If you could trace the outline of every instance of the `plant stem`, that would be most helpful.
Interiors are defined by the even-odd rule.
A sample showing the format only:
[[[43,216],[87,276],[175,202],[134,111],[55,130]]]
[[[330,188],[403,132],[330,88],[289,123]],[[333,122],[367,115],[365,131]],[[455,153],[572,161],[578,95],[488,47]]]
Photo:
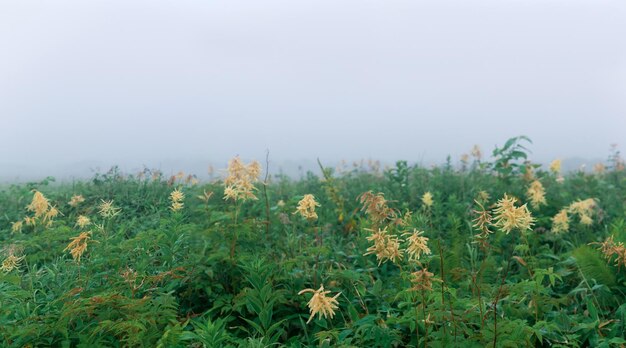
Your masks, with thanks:
[[[238,232],[237,227],[238,218],[239,206],[237,201],[235,201],[235,212],[233,230],[233,238],[231,243],[230,254],[231,261],[234,261],[236,244],[238,236]]]
[[[507,276],[509,272],[512,257],[509,257],[506,270],[502,278],[501,283],[496,294],[496,298],[495,298],[492,306],[493,308],[494,314],[494,332],[493,347],[495,348],[496,346],[498,333],[497,335],[497,305],[500,299],[501,293],[502,293],[502,289],[505,283]]]
[[[269,200],[267,190],[269,174],[269,150],[267,150],[266,155],[266,172],[263,184],[263,192],[265,200],[265,207],[266,219],[265,223],[266,229],[266,241],[270,241],[270,213]]]

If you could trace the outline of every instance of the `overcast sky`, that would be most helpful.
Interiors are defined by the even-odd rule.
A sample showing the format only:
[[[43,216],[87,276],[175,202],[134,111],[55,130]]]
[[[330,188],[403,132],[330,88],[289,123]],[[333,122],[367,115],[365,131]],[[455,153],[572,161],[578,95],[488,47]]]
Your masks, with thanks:
[[[487,153],[513,135],[528,134],[534,141],[534,158],[542,162],[558,157],[606,158],[611,142],[626,146],[626,1],[553,1],[547,0],[499,1],[379,1],[351,0],[157,1],[106,0],[100,1],[19,1],[0,1],[0,163],[69,164],[87,160],[142,163],[181,158],[214,161],[237,155],[261,159],[268,148],[274,161],[322,158],[328,160],[368,158],[443,161],[447,153],[457,157],[478,142]]]

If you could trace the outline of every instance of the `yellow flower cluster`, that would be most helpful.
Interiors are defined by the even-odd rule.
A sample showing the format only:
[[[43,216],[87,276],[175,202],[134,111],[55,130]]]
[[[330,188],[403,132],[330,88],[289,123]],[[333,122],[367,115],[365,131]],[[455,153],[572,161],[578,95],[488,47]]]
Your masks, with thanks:
[[[77,218],[76,226],[81,227],[79,228],[83,229],[90,224],[91,224],[91,221],[87,216],[81,215]]]
[[[430,208],[431,208],[434,202],[433,199],[433,195],[430,193],[432,192],[425,192],[422,197],[421,200],[425,207]]]
[[[506,194],[496,204],[496,208],[494,209],[495,221],[494,225],[502,230],[507,234],[511,232],[514,228],[523,231],[531,229],[535,219],[531,216],[530,212],[525,204],[519,207],[515,207],[516,198],[510,197]]]
[[[108,201],[102,200],[101,199],[101,203],[98,208],[99,210],[99,214],[104,218],[111,218],[119,214],[121,210],[121,209],[113,205],[113,200]]]
[[[0,267],[0,270],[6,273],[13,271],[15,269],[19,268],[21,262],[25,256],[21,256],[19,257],[15,254],[19,253],[15,245],[12,245],[4,250],[6,252],[7,256],[2,263]]]
[[[326,296],[331,292],[324,289],[323,283],[318,290],[310,289],[310,288],[302,290],[297,294],[300,295],[305,293],[312,292],[313,296],[312,297],[307,304],[309,308],[310,314],[307,324],[313,319],[316,314],[321,318],[322,316],[327,317],[332,319],[334,317],[335,311],[338,307],[338,303],[337,298],[341,293],[341,292],[332,297]]]
[[[568,214],[567,209],[562,209],[560,212],[555,215],[552,219],[552,232],[557,234],[567,232],[569,228],[569,218]]]
[[[378,227],[386,221],[396,218],[398,214],[396,211],[389,207],[383,193],[374,194],[372,191],[368,191],[361,194],[358,198],[359,201],[362,206],[361,211],[364,211],[368,215],[372,222],[374,227]]]
[[[173,212],[177,212],[183,209],[184,205],[183,201],[185,197],[183,192],[178,189],[178,188],[173,191],[170,194],[171,207],[170,208]]]
[[[29,226],[35,226],[39,221],[47,227],[51,226],[54,219],[61,213],[58,209],[50,203],[48,199],[39,191],[34,191],[33,199],[27,207],[27,211],[34,213],[32,217],[28,216],[24,218],[23,223]],[[21,231],[23,225],[20,223],[13,223],[12,229],[14,233]]]
[[[75,208],[81,203],[85,201],[84,197],[81,195],[73,195],[68,203],[71,206]]]
[[[560,173],[561,169],[561,160],[559,159],[554,159],[550,164],[549,168],[551,172],[557,175]]]
[[[312,194],[305,194],[303,198],[299,201],[297,209],[293,214],[299,214],[303,217],[310,221],[317,220],[318,216],[316,212],[315,213],[315,208],[321,205],[317,202]]]
[[[604,242],[600,243],[600,250],[603,254],[606,259],[609,260],[614,256],[616,257],[616,266],[622,266],[626,267],[626,248],[622,242],[615,243],[613,236],[609,236]]]
[[[18,221],[16,222],[12,222],[12,226],[11,229],[13,233],[18,233],[22,231],[23,226],[23,222],[22,221]]]
[[[87,231],[89,232],[84,232],[80,233],[78,237],[71,238],[71,241],[64,250],[66,252],[69,248],[69,251],[73,258],[77,263],[80,263],[80,259],[87,248],[88,241],[91,237],[91,232]]]
[[[254,161],[245,166],[238,156],[229,161],[228,168],[228,175],[224,182],[225,187],[224,194],[224,199],[239,200],[257,199],[253,192],[255,189],[254,182],[258,181],[258,177],[261,172],[261,167],[259,163]]]
[[[480,161],[482,156],[482,152],[478,144],[474,145],[471,151],[471,155],[473,156],[476,161]]]
[[[581,224],[588,226],[594,223],[592,218],[596,204],[595,200],[592,198],[588,198],[590,199],[580,200],[572,203],[568,208],[568,212],[569,212],[578,216]]]
[[[432,283],[434,274],[430,272],[425,268],[418,271],[411,273],[411,282],[413,285],[411,290],[418,291],[432,291]]]
[[[383,230],[380,229],[367,238],[368,241],[373,242],[373,245],[368,248],[364,256],[372,254],[376,255],[379,265],[388,260],[389,260],[395,263],[403,258],[400,242],[397,236],[388,233],[386,226]]]
[[[408,247],[406,248],[406,252],[409,256],[409,260],[414,261],[418,261],[423,253],[427,255],[431,254],[431,250],[427,245],[429,238],[422,236],[424,232],[414,229],[413,233],[406,233],[402,235],[407,237]]]
[[[532,182],[527,191],[526,194],[531,203],[531,205],[534,209],[538,209],[542,205],[546,205],[545,190],[543,186],[539,180],[536,180]]]

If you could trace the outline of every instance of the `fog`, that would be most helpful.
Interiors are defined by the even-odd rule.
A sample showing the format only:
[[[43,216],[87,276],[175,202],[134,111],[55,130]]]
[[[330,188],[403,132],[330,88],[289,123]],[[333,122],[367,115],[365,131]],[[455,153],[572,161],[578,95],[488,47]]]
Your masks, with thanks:
[[[203,170],[211,163],[219,167],[231,156],[263,160],[268,149],[275,168],[320,160],[331,162],[369,158],[391,162],[400,158],[419,163],[442,162],[448,154],[455,159],[478,143],[486,154],[510,137],[524,134],[533,139],[532,159],[542,163],[557,158],[606,159],[611,142],[626,145],[626,1],[487,1],[335,1],[152,1],[0,1],[0,178],[21,178],[50,175],[80,175],[93,168],[119,164],[131,171],[144,165],[169,170]]]

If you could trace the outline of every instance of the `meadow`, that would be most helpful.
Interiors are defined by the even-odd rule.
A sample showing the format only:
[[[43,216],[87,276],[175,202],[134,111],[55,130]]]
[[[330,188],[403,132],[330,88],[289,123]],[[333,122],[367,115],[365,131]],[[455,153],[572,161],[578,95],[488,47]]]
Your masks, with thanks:
[[[626,347],[626,172],[619,151],[613,147],[606,160],[585,171],[562,172],[559,159],[543,167],[529,160],[530,139],[516,136],[486,155],[477,146],[458,161],[427,167],[398,162],[392,168],[381,168],[377,162],[357,163],[341,170],[323,167],[298,179],[264,173],[268,162],[246,162],[234,157],[220,179],[200,183],[194,176],[181,173],[170,177],[149,169],[137,174],[122,173],[114,168],[91,179],[58,184],[51,178],[36,182],[4,186],[0,193],[0,347],[556,347]]]

